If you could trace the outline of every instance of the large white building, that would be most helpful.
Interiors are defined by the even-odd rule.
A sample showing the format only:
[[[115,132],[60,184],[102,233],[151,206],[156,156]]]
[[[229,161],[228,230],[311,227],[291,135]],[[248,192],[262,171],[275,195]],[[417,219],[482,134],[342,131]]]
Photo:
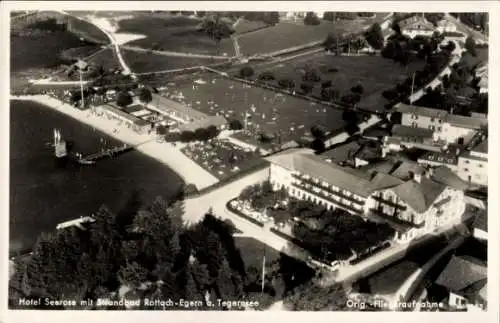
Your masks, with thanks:
[[[416,15],[411,17],[410,17],[399,22],[398,24],[400,28],[402,34],[407,36],[411,38],[415,38],[417,36],[423,36],[428,37],[432,36],[436,29],[433,24],[428,21],[421,15]]]
[[[361,169],[346,168],[326,161],[322,157],[315,155],[310,150],[294,149],[268,157],[271,163],[269,171],[269,180],[275,189],[285,188],[291,196],[325,206],[329,209],[341,208],[351,213],[382,217],[396,223],[407,225],[411,228],[422,228],[428,231],[454,220],[461,215],[465,207],[463,191],[434,181],[427,175],[421,167],[406,168],[406,177],[394,175],[405,172],[400,168],[407,165],[400,165],[399,170],[390,174],[383,172],[371,172]]]
[[[460,155],[458,158],[457,171],[457,175],[462,179],[467,182],[484,186],[488,186],[488,140],[481,141],[481,143]]]
[[[488,124],[487,118],[477,116],[473,117],[468,117],[452,114],[443,110],[422,107],[400,103],[394,107],[395,111],[400,112],[402,116],[401,126],[427,129],[433,132],[433,140],[437,143],[456,143],[460,141],[466,142],[474,137],[474,135]]]

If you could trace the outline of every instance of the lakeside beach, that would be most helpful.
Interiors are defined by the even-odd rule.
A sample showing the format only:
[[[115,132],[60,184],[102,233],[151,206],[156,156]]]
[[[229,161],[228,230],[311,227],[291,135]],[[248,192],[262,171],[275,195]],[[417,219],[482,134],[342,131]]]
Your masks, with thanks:
[[[194,184],[198,189],[202,189],[218,182],[218,179],[181,152],[179,148],[170,143],[162,142],[157,142],[157,136],[154,134],[139,134],[130,129],[125,126],[119,126],[117,121],[97,116],[88,111],[81,111],[48,95],[14,96],[11,95],[11,100],[30,100],[60,112],[68,116],[92,127],[128,145],[136,146],[136,150],[160,162],[171,169],[181,177],[186,184]]]

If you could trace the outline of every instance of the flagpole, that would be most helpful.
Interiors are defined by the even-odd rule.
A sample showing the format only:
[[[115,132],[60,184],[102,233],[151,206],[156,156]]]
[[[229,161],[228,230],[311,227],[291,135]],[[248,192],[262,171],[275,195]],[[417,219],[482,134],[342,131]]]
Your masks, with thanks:
[[[414,87],[415,71],[412,76],[411,94],[410,99],[410,104],[414,103],[413,102],[412,103],[414,91]]]
[[[262,281],[261,290],[262,294],[264,292],[265,282],[265,254],[263,257],[262,274]]]

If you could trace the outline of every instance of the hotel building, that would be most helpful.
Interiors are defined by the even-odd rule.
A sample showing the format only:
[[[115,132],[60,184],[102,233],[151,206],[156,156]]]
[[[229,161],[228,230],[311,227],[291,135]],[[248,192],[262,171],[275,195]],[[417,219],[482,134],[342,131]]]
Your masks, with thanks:
[[[397,173],[404,173],[400,168],[407,166],[403,165],[390,172],[371,172],[361,169],[346,168],[326,161],[322,157],[315,155],[310,150],[294,149],[270,157],[269,180],[275,189],[285,188],[291,196],[322,205],[328,209],[340,208],[354,214],[369,215],[384,218],[396,223],[406,225],[410,228],[422,228],[426,230],[431,230],[454,220],[461,215],[465,207],[463,191],[445,185],[428,178],[421,167],[414,167],[412,171],[405,172],[406,178]]]

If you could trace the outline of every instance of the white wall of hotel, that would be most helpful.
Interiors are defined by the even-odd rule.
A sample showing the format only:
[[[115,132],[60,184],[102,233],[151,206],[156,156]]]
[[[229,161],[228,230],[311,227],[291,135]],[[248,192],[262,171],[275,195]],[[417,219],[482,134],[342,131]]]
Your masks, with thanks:
[[[376,202],[382,194],[384,200],[391,200],[407,209],[399,214],[399,219],[409,221],[423,226],[397,235],[395,240],[402,243],[408,241],[422,234],[428,233],[448,223],[455,221],[461,216],[465,209],[464,192],[448,187],[436,198],[436,202],[423,213],[418,212],[405,202],[400,200],[394,192],[390,189],[381,190],[374,192],[369,196],[360,196],[319,179],[311,179],[317,181],[319,185],[311,188],[311,192],[293,184],[299,184],[300,180],[294,177],[294,175],[302,175],[275,164],[271,164],[269,171],[269,179],[274,189],[285,188],[291,196],[304,200],[309,199],[314,203],[323,205],[328,209],[332,210],[336,208],[341,208],[352,214],[368,214],[378,207],[382,203]],[[320,193],[322,184],[332,190],[340,192],[344,195],[349,197],[349,199],[335,195],[323,190],[332,200],[325,199]],[[385,211],[389,208],[394,209],[386,203],[383,207]],[[353,209],[348,209],[342,206],[342,204],[350,207]],[[387,212],[391,214],[392,210]]]
[[[458,160],[457,171],[457,175],[464,181],[485,186],[489,185],[488,184],[488,158],[486,153],[471,151],[469,156],[468,154],[459,157]]]
[[[409,28],[405,28],[401,30],[402,34],[411,38],[415,38],[417,36],[421,36],[430,37],[433,35],[434,31],[434,30],[427,29]]]

